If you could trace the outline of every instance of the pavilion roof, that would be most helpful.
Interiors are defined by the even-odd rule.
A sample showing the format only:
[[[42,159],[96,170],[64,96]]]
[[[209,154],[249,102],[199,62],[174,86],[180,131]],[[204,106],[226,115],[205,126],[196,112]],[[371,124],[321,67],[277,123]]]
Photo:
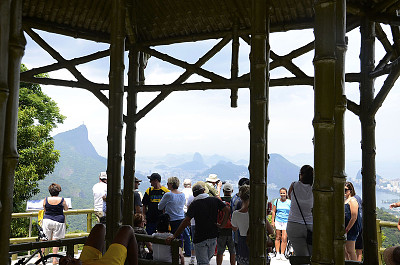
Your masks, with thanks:
[[[249,34],[251,23],[251,0],[128,0],[129,19],[127,23],[129,36],[135,36],[134,42],[139,42],[146,45],[157,45],[217,38],[230,34],[236,25],[240,34]],[[34,28],[64,35],[101,42],[109,42],[111,25],[112,0],[23,0],[23,21],[24,27]],[[271,0],[271,32],[295,29],[313,28],[314,15],[313,6],[314,0]],[[399,17],[396,17],[396,10],[400,9],[400,1],[392,0],[347,0],[348,20],[363,14],[367,14],[376,18],[381,21],[394,20],[399,24]]]

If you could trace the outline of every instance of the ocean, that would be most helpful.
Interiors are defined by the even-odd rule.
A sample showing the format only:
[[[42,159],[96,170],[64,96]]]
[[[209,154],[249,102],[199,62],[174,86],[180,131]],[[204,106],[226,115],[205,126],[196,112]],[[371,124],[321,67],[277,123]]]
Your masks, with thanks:
[[[376,203],[377,207],[382,208],[389,209],[389,204],[395,201],[400,201],[400,194],[390,193],[387,191],[377,191],[376,194]],[[388,203],[389,201],[390,203]]]

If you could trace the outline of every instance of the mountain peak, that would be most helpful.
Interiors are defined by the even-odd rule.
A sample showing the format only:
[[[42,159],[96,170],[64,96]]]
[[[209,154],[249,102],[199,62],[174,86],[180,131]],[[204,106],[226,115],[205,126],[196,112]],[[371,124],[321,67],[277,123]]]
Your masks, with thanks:
[[[69,151],[79,153],[91,157],[95,158],[99,157],[99,156],[94,147],[88,138],[88,130],[86,125],[82,124],[76,128],[68,131],[64,132],[58,134],[53,137],[55,141],[55,148],[66,151],[69,150]]]
[[[204,164],[204,161],[202,155],[200,153],[196,152],[193,157],[193,160],[192,161],[197,163]]]

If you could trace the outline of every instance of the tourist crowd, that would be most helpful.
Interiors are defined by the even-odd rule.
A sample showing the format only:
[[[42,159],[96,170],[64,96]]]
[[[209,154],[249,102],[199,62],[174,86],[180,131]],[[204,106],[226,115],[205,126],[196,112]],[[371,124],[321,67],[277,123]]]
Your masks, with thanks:
[[[129,259],[132,264],[137,263],[137,258],[171,262],[172,256],[170,244],[173,239],[180,239],[183,243],[180,249],[180,262],[184,265],[184,256],[191,258],[189,264],[207,265],[215,254],[217,265],[222,265],[224,252],[228,250],[231,265],[249,265],[249,222],[250,182],[248,178],[241,178],[238,182],[238,190],[235,194],[233,184],[221,181],[216,174],[211,174],[203,181],[196,182],[192,187],[191,179],[185,179],[181,190],[179,177],[171,177],[167,179],[167,187],[161,186],[161,174],[153,173],[148,177],[150,184],[143,195],[137,190],[141,180],[135,178],[134,207],[134,226],[132,231],[126,228],[126,238],[121,235],[116,239],[123,248],[113,250],[121,260]],[[293,182],[288,189],[282,187],[279,191],[279,197],[271,202],[272,208],[266,224],[267,234],[275,237],[273,255],[269,255],[267,259],[287,260],[289,255],[312,256],[312,242],[313,220],[312,211],[314,199],[312,189],[314,174],[312,166],[306,165],[300,168],[298,180]],[[346,182],[344,193],[345,231],[346,235],[345,254],[347,260],[362,260],[362,203],[351,182]],[[53,183],[49,188],[51,196],[45,199],[44,206],[45,211],[43,227],[50,240],[63,237],[65,230],[63,211],[68,209],[63,198],[57,196],[62,187]],[[107,211],[106,203],[107,191],[107,174],[103,171],[99,176],[99,182],[93,186],[95,216],[100,223],[104,223]],[[134,233],[149,235],[166,240],[166,244],[152,244],[148,242],[140,242],[133,246],[131,242]],[[85,260],[85,255],[90,252],[91,259],[96,252],[96,259],[106,259],[108,251],[104,257],[98,253],[99,246],[95,246],[90,241],[79,261]],[[102,238],[104,227],[96,227],[92,230],[96,233],[88,238]],[[126,253],[127,249],[135,249],[138,257],[131,257]],[[75,260],[71,259],[63,262],[65,264],[74,264]]]

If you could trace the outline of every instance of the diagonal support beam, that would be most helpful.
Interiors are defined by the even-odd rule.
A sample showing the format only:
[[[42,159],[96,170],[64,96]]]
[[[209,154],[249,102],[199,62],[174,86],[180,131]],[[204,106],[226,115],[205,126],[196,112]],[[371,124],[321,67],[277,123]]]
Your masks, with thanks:
[[[400,75],[400,64],[398,60],[395,61],[398,62],[394,66],[386,79],[382,87],[376,96],[372,103],[371,109],[370,110],[370,114],[375,115],[378,110],[382,105],[384,101]]]
[[[283,56],[280,56],[272,52],[271,53],[271,57],[274,61],[270,64],[271,70],[281,66],[285,68],[297,77],[306,77],[307,75],[297,66],[292,62],[293,59],[298,57],[314,49],[314,41],[311,42]]]
[[[202,74],[209,73],[214,77],[210,80],[217,79],[220,81],[226,81],[227,79],[205,70],[199,68],[204,64],[224,47],[231,40],[228,36],[224,38],[202,57],[193,65],[187,63],[167,55],[161,53],[152,49],[142,47],[141,50],[146,53],[152,55],[156,57],[161,56],[166,59],[171,60],[171,63],[174,62],[185,66],[186,71],[176,80],[171,84],[179,84],[185,81],[194,73]],[[146,106],[136,114],[134,122],[138,122],[142,118],[170,94],[174,91],[169,89],[162,92]]]
[[[388,52],[390,53],[386,53],[385,55],[379,62],[375,68],[374,72],[379,70],[385,67],[387,64],[391,59],[393,55],[393,52]]]
[[[398,67],[398,64],[400,64],[400,57],[394,61],[394,62],[390,64],[386,64],[386,65],[380,68],[375,70],[369,74],[369,75],[370,78],[374,78],[378,77],[382,75],[389,74],[393,69],[394,68]]]
[[[209,71],[205,70],[199,67],[207,61],[225,46],[230,41],[230,37],[225,37],[215,46],[213,47],[212,51],[217,51],[199,66],[198,63],[190,64],[184,61],[180,60],[168,55],[147,47],[141,47],[140,50],[150,55],[177,66],[183,68],[192,73],[195,73],[213,81],[222,81],[227,79],[221,76]]]
[[[400,53],[400,27],[398,26],[391,26],[392,35],[394,44],[393,43],[393,47],[397,55],[399,55]]]
[[[377,38],[381,43],[387,53],[392,53],[394,50],[386,34],[383,30],[380,24],[378,23],[376,23],[375,26],[375,30]]]
[[[271,57],[273,60],[273,61],[270,66],[272,71],[272,69],[274,69],[278,67],[283,67],[285,68],[295,76],[298,77],[306,77],[307,75],[299,68],[289,59],[285,58],[285,56],[280,56],[271,51]]]
[[[347,99],[347,109],[353,113],[357,116],[361,115],[360,114],[360,106],[351,100],[349,99]]]
[[[90,84],[91,82],[84,77],[75,67],[75,66],[69,64],[67,60],[62,57],[59,53],[48,44],[36,33],[31,29],[29,28],[24,28],[25,32],[40,46],[46,51],[56,60],[60,63],[65,65],[65,68],[80,82]],[[88,89],[88,90],[94,94],[99,100],[103,102],[103,103],[108,102],[108,100],[104,94],[103,95],[100,91]]]
[[[109,49],[101,51],[92,54],[76,58],[69,60],[65,60],[65,62],[59,62],[45,66],[31,69],[22,73],[21,72],[21,76],[32,76],[37,75],[42,73],[46,73],[62,69],[67,67],[68,66],[74,66],[87,63],[102,58],[106,57],[110,55],[110,53]]]

